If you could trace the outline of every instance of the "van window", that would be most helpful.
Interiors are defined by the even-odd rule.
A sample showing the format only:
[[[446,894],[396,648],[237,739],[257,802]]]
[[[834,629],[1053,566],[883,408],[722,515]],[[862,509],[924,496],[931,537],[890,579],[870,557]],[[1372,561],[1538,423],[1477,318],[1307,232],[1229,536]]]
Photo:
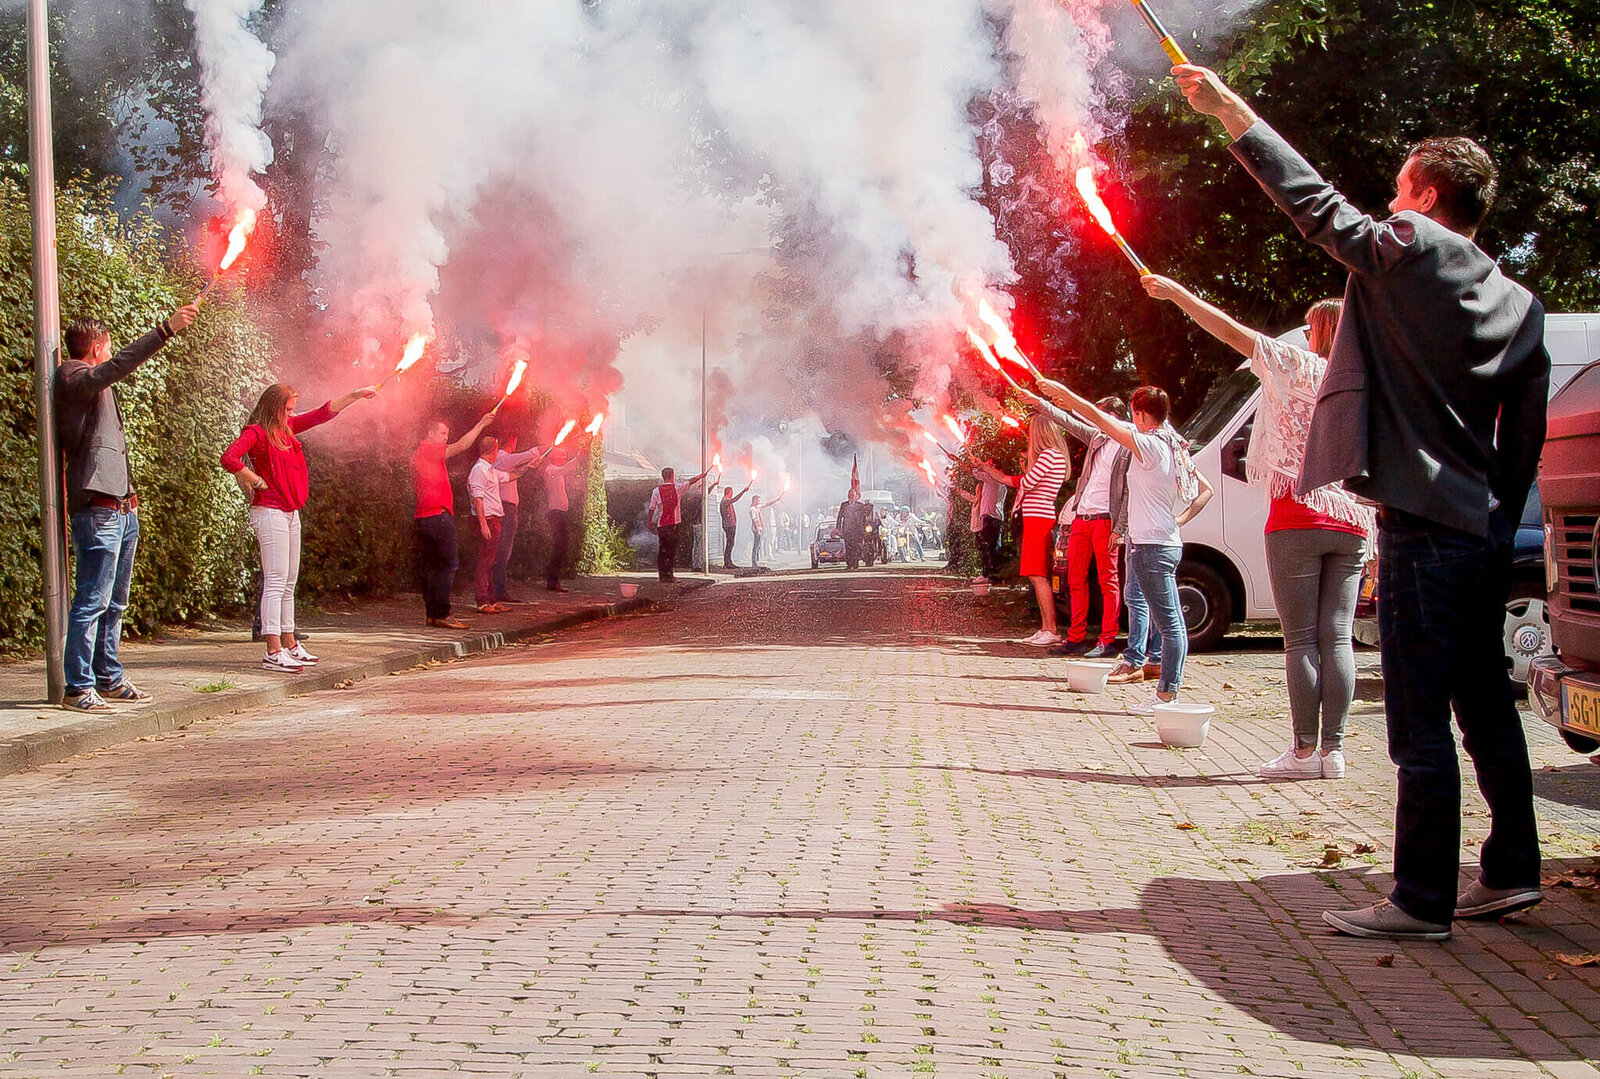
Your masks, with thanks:
[[[1216,382],[1200,407],[1180,432],[1190,443],[1191,453],[1197,453],[1233,421],[1239,409],[1245,405],[1258,387],[1258,378],[1249,369],[1238,369]]]

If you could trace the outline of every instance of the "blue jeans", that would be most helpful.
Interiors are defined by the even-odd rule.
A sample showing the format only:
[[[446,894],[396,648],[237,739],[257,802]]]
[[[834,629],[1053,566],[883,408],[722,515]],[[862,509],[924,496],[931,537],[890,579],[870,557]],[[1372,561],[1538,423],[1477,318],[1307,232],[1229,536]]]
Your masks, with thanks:
[[[1129,622],[1128,643],[1122,658],[1129,666],[1140,667],[1148,663],[1160,664],[1162,655],[1161,639],[1150,618],[1150,610],[1139,584],[1138,576],[1132,571],[1130,546],[1127,577],[1123,590],[1123,601],[1128,611]]]
[[[1161,638],[1161,672],[1157,686],[1157,692],[1176,692],[1181,686],[1188,645],[1187,632],[1177,588],[1176,571],[1182,557],[1182,547],[1178,545],[1132,544],[1129,553],[1130,574],[1138,583],[1138,587],[1150,609],[1151,619]]]
[[[1451,922],[1458,881],[1460,845],[1460,773],[1451,720],[1452,706],[1491,816],[1490,836],[1480,850],[1480,879],[1495,889],[1538,887],[1540,860],[1528,751],[1504,652],[1503,627],[1512,574],[1513,527],[1499,511],[1491,515],[1489,537],[1479,537],[1403,513],[1385,509],[1380,526],[1379,623],[1390,758],[1399,769],[1392,903],[1415,918],[1437,923]]]
[[[89,507],[71,514],[70,530],[74,553],[75,587],[66,625],[64,660],[64,679],[67,692],[76,694],[97,686],[109,690],[122,682],[124,673],[118,655],[123,615],[127,605],[140,528],[137,512],[123,513],[103,507]]]

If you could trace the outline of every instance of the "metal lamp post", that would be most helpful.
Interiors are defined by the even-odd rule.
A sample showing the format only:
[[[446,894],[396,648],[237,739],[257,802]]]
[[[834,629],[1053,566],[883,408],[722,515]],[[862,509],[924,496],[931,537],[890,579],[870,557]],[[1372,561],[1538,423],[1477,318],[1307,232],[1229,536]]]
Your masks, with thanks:
[[[39,484],[41,523],[41,578],[44,613],[47,699],[58,704],[64,697],[63,651],[67,584],[64,532],[63,486],[54,420],[53,380],[60,328],[47,0],[29,0],[27,27],[30,178],[33,254],[35,385],[39,452]]]

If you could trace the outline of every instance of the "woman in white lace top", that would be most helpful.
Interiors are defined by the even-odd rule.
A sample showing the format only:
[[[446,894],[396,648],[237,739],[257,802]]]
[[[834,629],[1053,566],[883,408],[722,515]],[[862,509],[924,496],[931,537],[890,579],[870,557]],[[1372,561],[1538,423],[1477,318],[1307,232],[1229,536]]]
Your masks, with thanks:
[[[1319,301],[1308,311],[1309,348],[1299,348],[1244,326],[1170,279],[1152,274],[1141,279],[1150,296],[1175,303],[1209,333],[1250,359],[1251,370],[1261,379],[1262,391],[1246,460],[1248,482],[1262,489],[1270,505],[1265,529],[1268,569],[1285,640],[1287,680],[1295,742],[1283,754],[1257,768],[1262,777],[1281,779],[1342,778],[1344,774],[1343,735],[1354,692],[1353,622],[1362,565],[1374,522],[1373,513],[1336,483],[1296,495],[1309,427],[1343,304],[1337,299]]]

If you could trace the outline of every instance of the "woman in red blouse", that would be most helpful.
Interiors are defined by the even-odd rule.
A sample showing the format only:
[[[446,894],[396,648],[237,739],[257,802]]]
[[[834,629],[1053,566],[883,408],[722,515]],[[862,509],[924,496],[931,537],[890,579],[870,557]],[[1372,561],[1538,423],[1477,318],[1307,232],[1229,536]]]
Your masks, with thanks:
[[[309,483],[304,451],[296,435],[327,422],[358,399],[375,396],[375,387],[359,388],[308,413],[294,414],[298,394],[292,386],[277,382],[263,392],[239,437],[222,454],[221,463],[252,496],[250,523],[257,537],[262,560],[261,623],[268,650],[262,661],[263,669],[292,673],[318,661],[295,639],[294,593],[299,569],[301,528],[299,512],[307,502]]]
[[[1035,415],[1030,422],[1026,468],[1022,476],[1011,476],[986,463],[980,463],[978,468],[1000,482],[1018,489],[1014,512],[1022,517],[1023,531],[1019,572],[1033,584],[1041,615],[1041,629],[1021,643],[1043,646],[1059,643],[1054,590],[1050,582],[1051,533],[1057,518],[1057,499],[1071,472],[1064,433],[1052,420],[1043,415]]]

